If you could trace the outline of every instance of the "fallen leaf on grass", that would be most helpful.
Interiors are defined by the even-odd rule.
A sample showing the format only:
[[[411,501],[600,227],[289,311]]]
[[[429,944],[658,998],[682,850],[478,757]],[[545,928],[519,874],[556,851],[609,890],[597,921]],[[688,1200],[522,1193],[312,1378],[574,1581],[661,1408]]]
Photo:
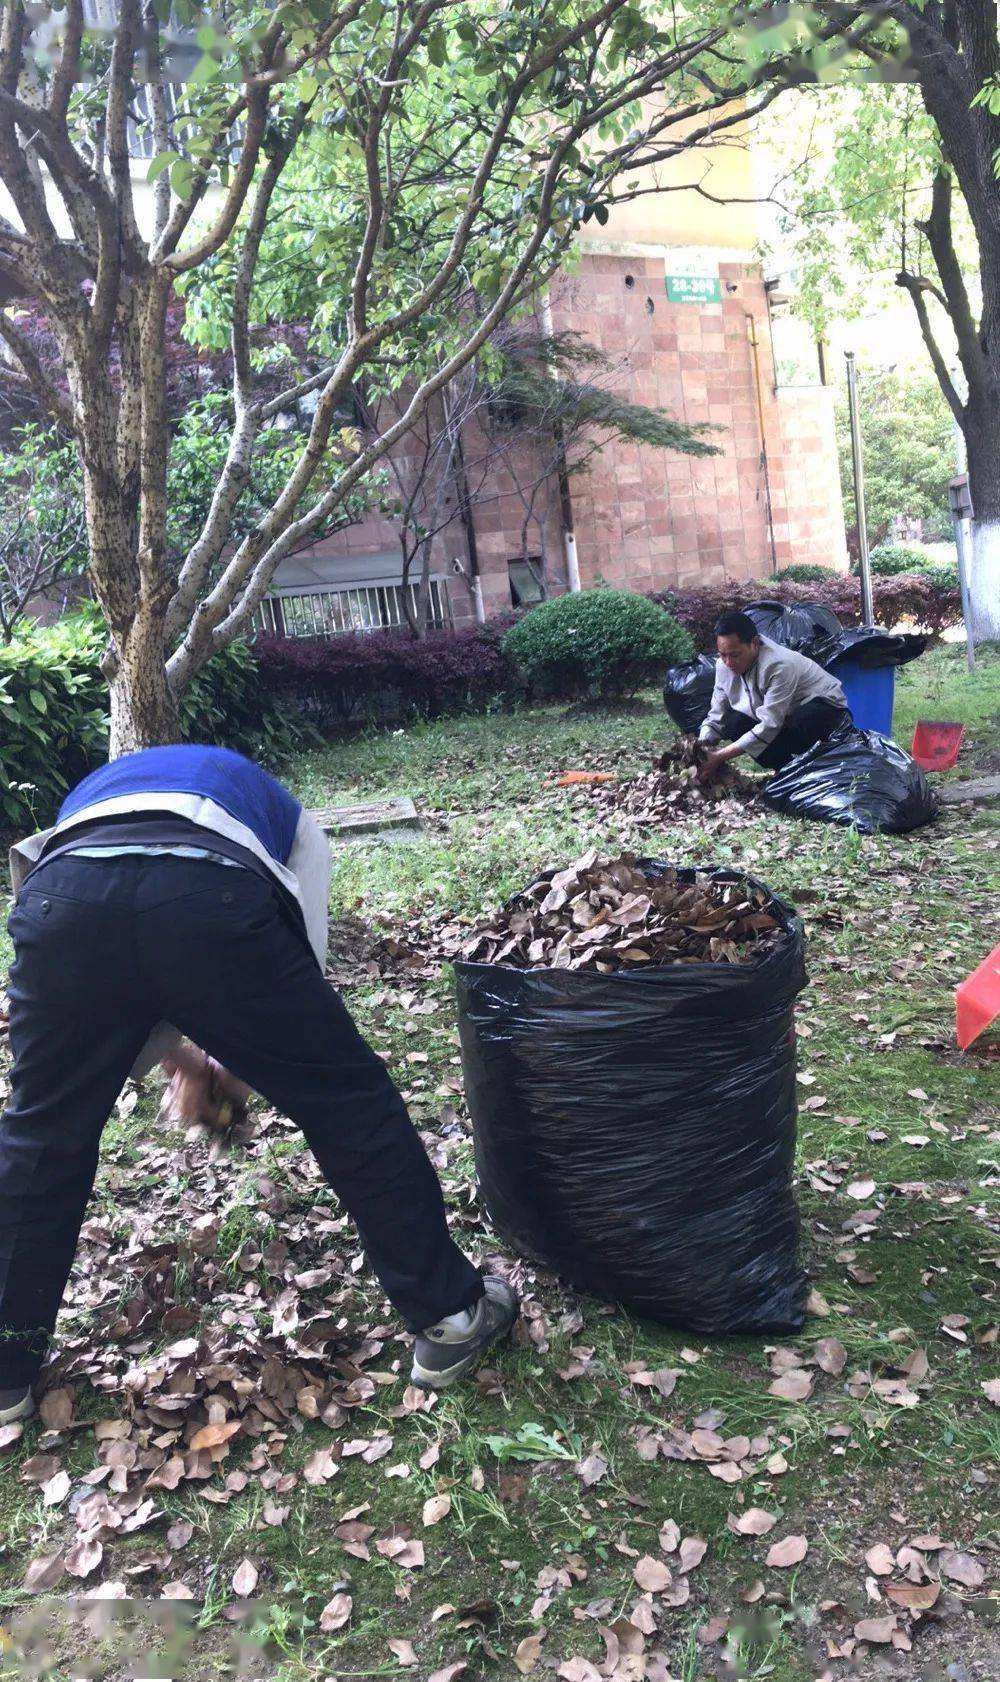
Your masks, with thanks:
[[[944,1549],[939,1556],[939,1564],[942,1574],[950,1580],[972,1589],[977,1589],[983,1585],[985,1578],[984,1568],[970,1555],[954,1549]]]
[[[238,1419],[223,1423],[206,1425],[196,1431],[190,1442],[190,1449],[195,1452],[204,1449],[210,1449],[223,1446],[241,1430],[241,1423]]]
[[[250,1596],[256,1588],[259,1580],[259,1573],[257,1568],[250,1559],[245,1558],[236,1569],[233,1575],[231,1584],[233,1591],[237,1596],[242,1598]]]
[[[940,1583],[934,1582],[923,1584],[906,1583],[885,1585],[884,1592],[889,1600],[909,1611],[926,1611],[935,1604],[940,1594]]]
[[[323,1633],[331,1633],[343,1627],[350,1619],[353,1608],[352,1596],[344,1592],[338,1592],[331,1599],[320,1614],[320,1628]]]
[[[865,1560],[870,1570],[877,1576],[889,1576],[895,1567],[895,1556],[892,1549],[884,1544],[877,1544],[866,1551]]]
[[[787,1568],[802,1562],[808,1551],[808,1541],[803,1535],[791,1535],[772,1545],[766,1557],[766,1563],[769,1567],[780,1568]]]
[[[815,1346],[815,1355],[817,1363],[821,1370],[830,1375],[837,1376],[844,1370],[847,1360],[847,1353],[842,1343],[835,1337],[820,1339]]]
[[[687,1573],[695,1569],[702,1561],[707,1550],[707,1542],[700,1537],[687,1537],[680,1543],[679,1560],[681,1572]]]
[[[541,1655],[543,1637],[539,1632],[523,1638],[515,1649],[513,1656],[515,1666],[521,1675],[527,1675],[534,1667]]]
[[[22,1422],[14,1422],[0,1428],[0,1451],[7,1449],[20,1440],[24,1428]]]
[[[68,1550],[65,1556],[65,1568],[73,1576],[84,1578],[92,1573],[98,1566],[103,1558],[103,1546],[99,1541],[92,1539],[81,1539]]]
[[[637,1563],[633,1571],[634,1578],[639,1587],[645,1591],[654,1593],[662,1591],[670,1584],[672,1577],[670,1569],[663,1563],[648,1555],[642,1557]]]
[[[807,1300],[807,1313],[815,1317],[829,1317],[831,1310],[829,1303],[818,1289],[813,1288],[809,1293]]]
[[[444,1494],[428,1498],[423,1504],[422,1515],[422,1522],[425,1527],[430,1527],[437,1524],[449,1514],[452,1504],[450,1495]]]
[[[804,1368],[793,1368],[774,1380],[769,1387],[769,1394],[792,1402],[804,1400],[811,1394],[813,1385],[812,1377]]]
[[[669,1554],[676,1549],[680,1541],[680,1531],[678,1525],[672,1520],[667,1520],[661,1527],[659,1534],[659,1545],[662,1551]]]
[[[161,1600],[175,1600],[192,1601],[196,1598],[189,1586],[182,1581],[176,1581],[166,1584],[160,1595]]]
[[[1000,1406],[1000,1378],[983,1381],[981,1387],[988,1400],[995,1405]]]
[[[777,1516],[759,1507],[751,1507],[740,1515],[730,1514],[727,1520],[728,1528],[737,1534],[758,1537],[766,1534],[777,1524]]]
[[[601,1455],[595,1451],[577,1465],[577,1473],[584,1487],[588,1488],[592,1487],[604,1477],[608,1470],[608,1465]]]
[[[67,1388],[58,1388],[49,1391],[41,1398],[38,1410],[42,1423],[52,1430],[60,1431],[69,1426],[73,1419],[74,1407],[74,1392]]]
[[[60,1471],[42,1485],[43,1505],[47,1507],[58,1505],[68,1496],[71,1485],[69,1474],[64,1471]]]
[[[376,1542],[376,1548],[380,1555],[407,1569],[411,1569],[423,1566],[425,1562],[424,1544],[419,1540],[408,1541],[401,1537],[391,1537]]]
[[[854,1200],[863,1201],[871,1197],[876,1187],[876,1182],[871,1179],[862,1179],[850,1183],[846,1188],[846,1195]]]
[[[601,1674],[595,1666],[585,1659],[578,1657],[573,1657],[559,1666],[555,1674],[565,1682],[602,1682]]]
[[[429,1675],[428,1682],[455,1682],[453,1680],[468,1670],[468,1661],[461,1660],[437,1670]]]
[[[28,1567],[23,1584],[24,1589],[30,1593],[46,1592],[55,1587],[64,1574],[66,1567],[64,1554],[60,1552],[49,1556],[40,1556],[33,1560]]]
[[[887,1644],[891,1642],[893,1633],[897,1627],[895,1615],[890,1615],[879,1619],[864,1619],[854,1625],[854,1634],[858,1640],[876,1644]]]
[[[406,1639],[389,1639],[388,1646],[400,1666],[405,1668],[415,1666],[418,1662],[418,1658],[412,1642]]]

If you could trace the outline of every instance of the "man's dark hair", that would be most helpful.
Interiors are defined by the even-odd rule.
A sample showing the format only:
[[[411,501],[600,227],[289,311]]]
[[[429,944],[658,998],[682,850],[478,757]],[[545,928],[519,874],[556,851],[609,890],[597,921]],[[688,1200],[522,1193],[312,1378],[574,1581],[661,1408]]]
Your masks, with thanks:
[[[749,644],[760,634],[754,622],[745,612],[732,610],[722,614],[716,623],[714,629],[715,636],[738,636],[742,642]]]

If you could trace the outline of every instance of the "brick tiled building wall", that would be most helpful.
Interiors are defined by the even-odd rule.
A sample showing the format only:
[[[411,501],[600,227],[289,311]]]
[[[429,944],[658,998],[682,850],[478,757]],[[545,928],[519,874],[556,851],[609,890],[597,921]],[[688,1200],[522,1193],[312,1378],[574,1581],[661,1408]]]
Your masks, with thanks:
[[[690,424],[707,423],[718,455],[701,459],[632,444],[611,444],[569,481],[581,584],[602,582],[641,591],[767,576],[795,560],[844,569],[847,559],[833,420],[833,392],[824,386],[777,387],[764,276],[758,264],[717,251],[606,243],[607,249],[583,249],[573,270],[551,287],[550,300],[554,327],[572,329],[605,352],[614,367],[609,382],[618,394]],[[512,603],[508,565],[522,553],[523,504],[507,465],[498,462],[481,488],[473,511],[483,607],[487,615],[508,610]],[[364,572],[367,559],[384,567],[399,543],[391,520],[378,516],[343,533],[309,558],[320,572],[328,560],[341,580]],[[457,518],[435,541],[435,570],[448,577],[456,622],[474,618],[475,599],[462,574],[470,571],[467,535]],[[555,480],[542,494],[548,590],[555,594],[567,587],[564,528]],[[698,274],[692,288],[692,301],[668,296],[668,274]],[[536,527],[527,547],[540,549]]]

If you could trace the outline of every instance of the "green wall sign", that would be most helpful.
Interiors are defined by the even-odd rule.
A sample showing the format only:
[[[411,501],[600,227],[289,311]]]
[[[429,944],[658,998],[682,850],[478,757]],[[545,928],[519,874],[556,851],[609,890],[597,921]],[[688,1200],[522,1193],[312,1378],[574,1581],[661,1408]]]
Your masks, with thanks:
[[[666,279],[666,290],[668,299],[673,302],[682,303],[713,303],[721,301],[721,289],[719,277],[715,275],[675,275],[667,274]]]

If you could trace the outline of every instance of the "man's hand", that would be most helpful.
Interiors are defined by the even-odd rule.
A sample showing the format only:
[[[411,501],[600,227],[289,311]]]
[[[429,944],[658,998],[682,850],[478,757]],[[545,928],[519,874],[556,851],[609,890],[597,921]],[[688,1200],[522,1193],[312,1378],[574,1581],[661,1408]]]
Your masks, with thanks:
[[[723,750],[709,750],[697,765],[696,775],[699,782],[705,784],[712,782],[728,761],[729,755]]]
[[[215,1133],[226,1133],[230,1127],[244,1118],[251,1089],[207,1054],[185,1041],[170,1058],[164,1060],[163,1067],[172,1078],[162,1101],[159,1118],[177,1125],[188,1126],[198,1123]]]

